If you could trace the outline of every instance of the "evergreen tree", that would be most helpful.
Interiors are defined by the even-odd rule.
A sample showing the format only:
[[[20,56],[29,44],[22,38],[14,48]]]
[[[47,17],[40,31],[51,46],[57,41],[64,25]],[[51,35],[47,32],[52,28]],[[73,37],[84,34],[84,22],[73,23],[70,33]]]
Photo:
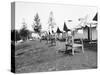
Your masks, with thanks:
[[[22,40],[24,40],[24,41],[28,39],[29,35],[29,30],[28,30],[25,22],[24,21],[22,29],[20,31],[20,35]]]
[[[36,33],[40,33],[41,29],[41,25],[40,20],[38,13],[34,16],[34,24],[32,26],[34,30]]]

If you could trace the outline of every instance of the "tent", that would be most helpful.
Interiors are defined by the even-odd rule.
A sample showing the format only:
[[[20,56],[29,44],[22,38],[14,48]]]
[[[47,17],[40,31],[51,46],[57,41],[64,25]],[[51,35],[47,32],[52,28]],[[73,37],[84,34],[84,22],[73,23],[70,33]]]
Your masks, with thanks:
[[[98,14],[97,12],[93,19],[93,21],[98,21]]]
[[[90,40],[90,31],[89,26],[85,25],[85,27],[83,29],[83,33],[85,38],[83,39],[87,39]]]
[[[62,38],[62,33],[61,35],[62,32],[59,28],[58,26],[56,33],[57,33],[57,38],[60,39]]]
[[[56,33],[62,33],[62,30],[61,32],[59,28],[58,27]]]
[[[63,30],[67,32],[71,30],[67,28],[69,27],[67,27],[65,21],[64,24]]]
[[[90,23],[90,41],[93,40],[97,40],[97,29],[96,29],[98,22],[97,24],[98,18],[98,14],[96,12],[96,14],[92,20],[94,21]],[[93,27],[93,25],[94,25],[94,26]]]
[[[93,40],[97,40],[97,31],[96,26],[92,26],[90,31],[90,27],[86,25],[83,29],[84,39],[88,39],[89,41]]]
[[[94,19],[90,19],[92,20],[88,22],[85,24],[85,28],[84,26],[83,29],[84,39],[88,39],[89,41],[96,40],[97,40],[97,28],[96,30],[97,26],[98,23],[97,22],[98,19],[97,18],[98,14],[96,12],[96,15],[92,18]]]

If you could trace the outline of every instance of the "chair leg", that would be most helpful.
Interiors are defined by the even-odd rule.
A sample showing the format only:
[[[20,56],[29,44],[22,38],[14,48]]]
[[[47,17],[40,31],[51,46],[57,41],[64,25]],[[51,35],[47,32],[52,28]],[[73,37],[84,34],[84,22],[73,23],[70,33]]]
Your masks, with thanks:
[[[74,55],[74,48],[72,46],[72,55]]]
[[[84,47],[82,45],[82,51],[84,55]]]
[[[82,45],[82,51],[84,55],[84,48],[83,39],[81,39]]]

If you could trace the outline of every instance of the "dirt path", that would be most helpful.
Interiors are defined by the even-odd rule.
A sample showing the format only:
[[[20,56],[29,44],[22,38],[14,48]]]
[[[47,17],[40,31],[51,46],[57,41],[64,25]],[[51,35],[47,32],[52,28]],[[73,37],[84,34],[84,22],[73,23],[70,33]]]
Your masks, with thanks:
[[[21,44],[20,43],[17,47],[16,45],[16,57],[15,55],[16,59],[16,71],[17,73],[30,72],[38,72],[49,71],[64,70],[69,70],[84,69],[96,68],[97,66],[97,61],[96,57],[97,55],[96,51],[87,50],[85,47],[85,54],[82,53],[80,49],[82,48],[80,48],[76,49],[80,52],[78,53],[77,53],[73,56],[66,55],[57,53],[55,52],[60,49],[65,49],[64,44],[64,42],[57,42],[56,46],[50,46],[50,44],[46,44],[46,41],[42,41],[41,43],[38,41],[28,41],[28,42]]]

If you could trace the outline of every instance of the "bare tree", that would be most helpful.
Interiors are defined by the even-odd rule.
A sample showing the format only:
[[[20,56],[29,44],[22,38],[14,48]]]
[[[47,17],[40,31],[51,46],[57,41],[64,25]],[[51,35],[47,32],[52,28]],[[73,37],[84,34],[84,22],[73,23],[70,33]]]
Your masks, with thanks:
[[[50,13],[48,22],[49,26],[49,31],[51,27],[51,30],[53,30],[53,29],[56,24],[54,18],[52,10]]]

